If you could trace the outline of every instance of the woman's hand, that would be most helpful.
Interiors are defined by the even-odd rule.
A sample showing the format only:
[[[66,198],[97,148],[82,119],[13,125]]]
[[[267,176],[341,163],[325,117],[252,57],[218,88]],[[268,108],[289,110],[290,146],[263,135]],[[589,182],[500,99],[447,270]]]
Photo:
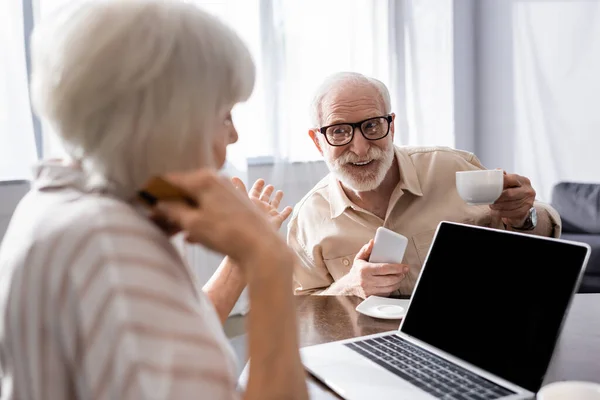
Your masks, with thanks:
[[[164,177],[189,194],[199,206],[193,207],[182,202],[162,202],[157,205],[157,211],[173,224],[182,228],[187,241],[201,244],[213,250],[229,256],[241,265],[245,265],[249,259],[264,258],[266,253],[275,259],[288,256],[289,250],[283,240],[273,226],[278,220],[280,225],[289,214],[280,213],[270,204],[269,214],[273,219],[267,219],[257,207],[256,199],[252,200],[238,189],[226,178],[222,177],[211,171],[201,170],[193,172],[173,174]],[[264,211],[267,205],[262,205]]]
[[[247,193],[247,189],[241,179],[237,177],[233,177],[231,180],[233,184],[240,192],[248,195],[250,199],[262,212],[266,214],[273,225],[275,229],[279,229],[285,220],[288,218],[292,211],[291,207],[286,207],[280,211],[278,209],[284,195],[283,191],[279,190],[276,192],[272,199],[271,198],[275,189],[273,185],[265,185],[265,181],[262,179],[258,179],[253,185],[250,191]]]

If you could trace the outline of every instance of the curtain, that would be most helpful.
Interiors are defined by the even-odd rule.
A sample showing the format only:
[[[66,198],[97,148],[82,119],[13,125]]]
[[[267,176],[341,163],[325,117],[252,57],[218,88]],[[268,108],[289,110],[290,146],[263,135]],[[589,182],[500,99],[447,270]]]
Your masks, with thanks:
[[[600,2],[578,1],[516,1],[513,6],[515,118],[515,169],[531,179],[540,199],[549,202],[553,185],[562,180],[600,182],[600,165],[597,160],[600,147],[600,80],[598,76],[600,69]]]
[[[259,163],[315,161],[321,158],[307,133],[310,128],[309,106],[316,87],[330,74],[340,71],[355,71],[380,79],[390,88],[393,110],[397,116],[398,133],[397,142],[404,145],[454,145],[453,92],[452,0],[390,0],[384,1],[354,0],[189,0],[222,20],[234,29],[248,45],[257,66],[257,79],[254,92],[248,101],[235,107],[233,116],[240,134],[239,143],[231,147],[230,162],[242,170],[247,161]],[[62,149],[50,127],[44,124],[44,156],[60,156]],[[66,0],[33,0],[39,18],[44,18],[70,1]]]
[[[26,60],[23,9],[21,2],[13,1],[1,1],[0,6],[0,72],[0,181],[30,179],[31,175],[31,168],[37,158],[34,130],[31,110],[29,104],[28,80]]]
[[[391,0],[385,1],[353,0],[193,0],[198,4],[221,18],[235,28],[249,46],[258,67],[258,77],[255,91],[247,104],[240,105],[234,114],[240,129],[240,142],[243,146],[246,158],[278,164],[280,175],[285,163],[320,160],[320,155],[306,133],[312,127],[309,118],[309,106],[316,88],[330,74],[341,71],[355,71],[377,78],[386,84],[390,90],[393,110],[397,115],[398,130],[397,143],[405,145],[443,145],[454,146],[453,69],[453,0]]]
[[[391,72],[389,68],[388,21],[386,17],[386,1],[375,2],[368,0],[305,0],[300,2],[292,0],[275,0],[272,19],[275,38],[275,46],[265,49],[267,54],[279,54],[273,67],[281,71],[276,77],[277,81],[272,84],[272,95],[280,100],[272,111],[279,115],[278,125],[272,129],[279,134],[276,157],[283,160],[300,161],[320,159],[320,155],[308,135],[308,129],[313,128],[309,119],[309,106],[316,88],[328,75],[340,71],[355,71],[377,78],[389,85]]]
[[[403,133],[402,144],[426,146],[455,146],[454,91],[461,89],[454,86],[453,11],[453,0],[406,0],[403,2],[404,24],[395,24],[395,29],[404,29],[405,34],[404,47],[405,67],[404,82],[406,98],[400,113],[405,112],[408,125],[408,133]],[[396,7],[397,12],[402,12],[401,7]]]
[[[377,78],[389,85],[392,72],[388,62],[390,51],[388,30],[387,5],[385,1],[375,2],[368,0],[227,0],[193,0],[200,6],[221,18],[238,32],[250,49],[257,66],[258,75],[254,93],[249,101],[236,107],[234,117],[240,132],[240,146],[244,148],[244,156],[258,163],[310,161],[321,159],[319,155],[307,134],[311,126],[309,119],[309,107],[313,94],[317,87],[329,74],[340,71],[357,71]]]

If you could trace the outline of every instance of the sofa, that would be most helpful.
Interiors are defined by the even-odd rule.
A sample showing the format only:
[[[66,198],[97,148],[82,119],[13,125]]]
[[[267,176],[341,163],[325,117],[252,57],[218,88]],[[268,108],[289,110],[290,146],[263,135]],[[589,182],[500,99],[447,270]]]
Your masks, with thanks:
[[[561,216],[563,228],[561,238],[575,241],[588,243],[592,249],[589,261],[579,288],[579,293],[600,293],[600,184],[592,183],[566,182],[560,182],[553,187],[551,203]]]

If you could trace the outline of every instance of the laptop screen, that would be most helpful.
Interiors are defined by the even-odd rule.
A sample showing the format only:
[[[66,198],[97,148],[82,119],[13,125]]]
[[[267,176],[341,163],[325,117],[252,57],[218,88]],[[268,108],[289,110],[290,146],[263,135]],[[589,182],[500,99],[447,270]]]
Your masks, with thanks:
[[[498,376],[533,392],[539,390],[551,358],[563,318],[587,254],[588,247],[527,236],[442,222],[430,251],[405,319],[401,326],[401,331]]]

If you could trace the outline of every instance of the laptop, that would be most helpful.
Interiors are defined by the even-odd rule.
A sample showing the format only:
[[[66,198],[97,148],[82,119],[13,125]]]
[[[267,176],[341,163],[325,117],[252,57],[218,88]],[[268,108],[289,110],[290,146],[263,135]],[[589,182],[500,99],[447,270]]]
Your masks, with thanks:
[[[418,279],[406,314],[398,330],[302,348],[301,357],[307,370],[345,399],[468,399],[485,400],[532,399],[541,387],[574,294],[577,290],[590,253],[590,247],[586,244],[443,221],[438,225],[433,242]]]

